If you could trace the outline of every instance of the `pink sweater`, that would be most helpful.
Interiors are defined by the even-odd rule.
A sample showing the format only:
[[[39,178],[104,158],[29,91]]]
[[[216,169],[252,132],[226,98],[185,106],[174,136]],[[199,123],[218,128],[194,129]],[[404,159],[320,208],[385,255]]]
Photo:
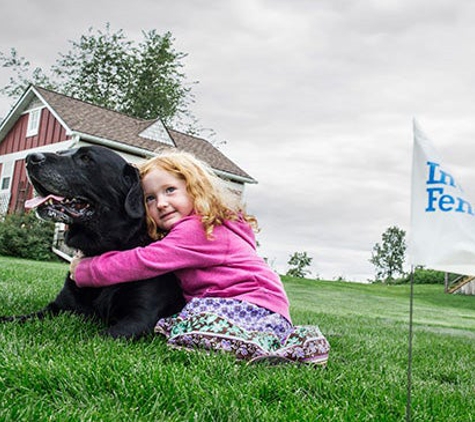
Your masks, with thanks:
[[[229,221],[213,229],[213,239],[207,239],[199,217],[193,215],[182,219],[175,225],[165,238],[150,245],[129,250],[108,252],[102,255],[81,260],[75,272],[76,284],[80,287],[102,287],[135,280],[151,278],[169,272],[174,272],[180,281],[186,301],[196,297],[214,297],[233,298],[247,301],[280,314],[290,321],[289,304],[283,285],[279,277],[257,254],[254,234],[250,226],[244,221],[233,222]]]

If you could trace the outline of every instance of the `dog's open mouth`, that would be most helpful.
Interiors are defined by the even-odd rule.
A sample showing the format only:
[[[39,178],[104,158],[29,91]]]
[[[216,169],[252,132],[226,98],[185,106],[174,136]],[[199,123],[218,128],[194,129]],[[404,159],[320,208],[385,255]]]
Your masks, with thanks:
[[[70,199],[57,195],[50,194],[44,197],[36,197],[25,202],[25,208],[31,209],[35,208],[39,217],[43,219],[67,224],[71,224],[78,221],[87,219],[91,217],[93,213],[93,209],[87,201],[79,198],[74,198]]]

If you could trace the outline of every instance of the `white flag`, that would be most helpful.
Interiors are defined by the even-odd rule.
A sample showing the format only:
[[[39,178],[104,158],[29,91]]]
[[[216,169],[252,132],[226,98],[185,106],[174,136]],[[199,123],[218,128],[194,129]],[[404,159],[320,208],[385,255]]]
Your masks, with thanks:
[[[428,268],[448,272],[465,275],[475,275],[475,208],[464,192],[459,181],[443,162],[429,139],[421,130],[414,119],[414,135],[412,181],[411,232],[410,252],[412,265],[422,265]]]

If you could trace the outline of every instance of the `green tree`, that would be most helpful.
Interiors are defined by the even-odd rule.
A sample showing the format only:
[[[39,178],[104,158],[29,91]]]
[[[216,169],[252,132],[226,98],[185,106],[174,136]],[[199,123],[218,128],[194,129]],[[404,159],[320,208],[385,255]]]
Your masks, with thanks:
[[[173,46],[174,40],[170,32],[160,35],[154,30],[142,33],[144,39],[138,45],[127,39],[122,30],[112,32],[108,23],[104,31],[90,28],[87,34],[80,37],[79,41],[70,41],[72,47],[66,54],[59,53],[59,57],[47,75],[42,68],[32,69],[31,62],[20,56],[13,47],[8,55],[0,52],[0,65],[13,71],[16,77],[11,77],[9,83],[1,89],[0,93],[17,99],[30,83],[39,85],[76,98],[139,118],[150,119],[160,117],[166,125],[178,123],[182,125],[189,124],[188,132],[196,131],[196,120],[189,108],[194,101],[191,91],[191,84],[186,82],[186,76],[182,71],[185,54],[175,50]]]
[[[131,85],[125,111],[143,118],[156,118],[156,116],[180,116],[182,112],[186,112],[193,100],[190,95],[191,87],[184,84],[185,75],[180,71],[181,61],[187,55],[174,51],[173,46],[173,41],[170,31],[161,36],[154,31],[144,32],[144,41],[140,45],[139,53],[134,58],[133,64],[135,84]]]
[[[299,278],[304,278],[311,271],[307,269],[311,264],[312,258],[308,256],[307,252],[296,252],[290,256],[288,263],[290,267],[286,273],[287,276],[291,276]]]
[[[404,275],[403,267],[405,258],[406,247],[405,236],[405,231],[395,226],[391,226],[382,235],[382,242],[374,245],[372,253],[372,257],[369,261],[375,266],[376,274],[376,280],[380,280],[386,282],[394,280],[394,277],[399,274]]]
[[[21,95],[30,84],[39,85],[46,88],[56,89],[56,85],[52,82],[50,77],[40,68],[32,68],[31,63],[24,57],[19,55],[15,48],[11,48],[8,55],[0,51],[0,63],[2,67],[9,68],[13,71],[14,75],[9,78],[9,82],[0,89],[0,94],[16,99],[21,96]]]
[[[78,41],[69,41],[72,46],[71,50],[65,54],[59,53],[60,57],[51,68],[53,74],[58,82],[58,88],[67,95],[110,109],[118,111],[123,111],[124,104],[127,100],[129,85],[133,83],[133,57],[135,50],[132,42],[127,40],[122,30],[112,33],[108,24],[105,31],[94,33],[91,27],[87,35],[82,35]]]

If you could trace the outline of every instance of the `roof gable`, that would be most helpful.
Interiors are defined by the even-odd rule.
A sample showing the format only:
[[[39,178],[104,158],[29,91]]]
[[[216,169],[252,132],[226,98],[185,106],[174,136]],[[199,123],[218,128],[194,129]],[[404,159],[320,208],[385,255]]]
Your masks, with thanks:
[[[158,119],[140,133],[139,132],[139,136],[148,139],[154,140],[171,146],[176,147],[175,143],[174,143],[165,127],[161,121]]]

